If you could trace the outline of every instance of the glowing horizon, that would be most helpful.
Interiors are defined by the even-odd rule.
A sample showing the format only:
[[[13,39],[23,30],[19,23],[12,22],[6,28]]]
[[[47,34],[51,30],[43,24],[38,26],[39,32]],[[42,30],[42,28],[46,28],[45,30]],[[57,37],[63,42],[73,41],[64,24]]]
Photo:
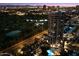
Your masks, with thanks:
[[[66,6],[66,7],[70,6],[74,6],[79,5],[79,3],[0,3],[0,5],[28,5],[37,6],[41,5],[40,6],[44,5],[51,6]]]

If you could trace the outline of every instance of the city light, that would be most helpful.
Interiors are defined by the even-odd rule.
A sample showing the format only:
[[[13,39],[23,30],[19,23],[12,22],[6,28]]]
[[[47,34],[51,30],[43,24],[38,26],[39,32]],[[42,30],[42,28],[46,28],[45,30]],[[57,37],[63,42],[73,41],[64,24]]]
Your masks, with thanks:
[[[29,20],[30,19],[26,19],[27,23]]]
[[[55,48],[56,47],[55,44],[51,44],[50,46]]]
[[[46,18],[44,21],[48,21]]]
[[[20,49],[18,49],[18,53],[23,54],[23,51]]]
[[[39,23],[35,23],[36,26],[39,26]]]
[[[40,22],[44,21],[45,20],[40,20]]]
[[[51,50],[47,50],[48,56],[54,56],[54,54]]]
[[[18,52],[21,52],[21,49],[18,49]]]
[[[29,6],[27,3],[22,5],[17,5],[19,4],[13,5],[12,3],[10,4],[6,4],[8,5],[2,4],[0,6],[0,29],[1,27],[0,34],[0,52],[6,55],[8,55],[8,53],[10,53],[15,56],[23,56],[21,55],[26,56],[76,56],[74,55],[79,56],[79,47],[78,49],[79,45],[79,5],[75,6],[68,7],[66,6],[62,7],[58,5],[58,6],[39,5],[34,4],[33,6],[30,2]]]

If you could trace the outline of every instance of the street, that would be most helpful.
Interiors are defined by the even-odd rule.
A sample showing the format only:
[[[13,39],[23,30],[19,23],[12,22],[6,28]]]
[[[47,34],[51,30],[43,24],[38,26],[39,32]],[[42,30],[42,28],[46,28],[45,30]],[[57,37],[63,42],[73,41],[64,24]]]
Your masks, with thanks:
[[[19,49],[23,48],[25,46],[23,45],[28,45],[34,42],[35,38],[40,38],[44,35],[43,34],[47,33],[47,30],[44,31],[39,33],[29,38],[28,38],[25,40],[14,45],[8,48],[1,51],[0,52],[1,53],[8,53],[12,54],[12,51],[14,53],[15,52]]]

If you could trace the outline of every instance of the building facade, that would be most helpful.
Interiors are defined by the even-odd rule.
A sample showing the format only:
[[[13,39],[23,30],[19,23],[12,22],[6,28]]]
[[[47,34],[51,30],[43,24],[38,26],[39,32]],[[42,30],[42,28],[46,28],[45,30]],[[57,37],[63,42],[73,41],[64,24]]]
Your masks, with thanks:
[[[50,38],[49,37],[49,42],[52,43],[60,42],[61,39],[63,39],[64,26],[64,13],[59,11],[55,11],[53,12],[49,12],[48,17],[48,34]]]

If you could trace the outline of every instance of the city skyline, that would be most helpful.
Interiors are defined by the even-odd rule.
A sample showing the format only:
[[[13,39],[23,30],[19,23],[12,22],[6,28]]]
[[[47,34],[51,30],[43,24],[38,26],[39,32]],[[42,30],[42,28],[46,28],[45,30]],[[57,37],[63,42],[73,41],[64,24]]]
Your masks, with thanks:
[[[28,5],[37,6],[41,6],[45,5],[50,6],[62,6],[60,7],[64,6],[67,7],[79,5],[79,3],[0,3],[0,5]]]

